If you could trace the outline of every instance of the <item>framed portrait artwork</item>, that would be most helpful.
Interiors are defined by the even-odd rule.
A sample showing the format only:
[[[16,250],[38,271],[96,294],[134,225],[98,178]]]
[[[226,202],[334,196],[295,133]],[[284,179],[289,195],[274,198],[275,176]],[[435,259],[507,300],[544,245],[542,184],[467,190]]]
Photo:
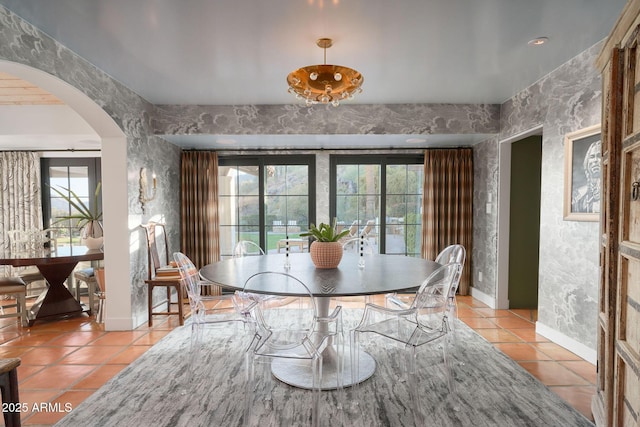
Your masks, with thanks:
[[[581,130],[569,133],[565,137],[565,169],[564,192],[564,209],[563,216],[565,220],[582,221],[599,221],[601,198],[601,129],[599,124]]]

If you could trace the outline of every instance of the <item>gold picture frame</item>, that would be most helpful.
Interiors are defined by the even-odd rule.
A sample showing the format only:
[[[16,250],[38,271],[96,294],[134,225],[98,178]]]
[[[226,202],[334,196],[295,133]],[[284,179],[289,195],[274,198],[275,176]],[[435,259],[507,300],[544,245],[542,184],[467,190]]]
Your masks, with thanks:
[[[601,192],[601,173],[602,169],[601,152],[601,126],[599,124],[566,134],[565,139],[564,201],[563,218],[569,221],[598,221],[600,214]]]

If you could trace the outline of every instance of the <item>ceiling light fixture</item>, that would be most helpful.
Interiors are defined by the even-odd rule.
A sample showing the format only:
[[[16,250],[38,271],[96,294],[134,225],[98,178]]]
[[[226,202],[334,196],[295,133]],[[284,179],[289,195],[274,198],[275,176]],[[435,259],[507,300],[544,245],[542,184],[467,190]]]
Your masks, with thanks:
[[[408,143],[422,143],[426,142],[426,140],[425,138],[413,137],[406,139],[407,144]]]
[[[326,38],[321,38],[316,41],[317,46],[324,50],[324,65],[312,65],[300,68],[290,73],[287,77],[289,87],[288,92],[295,95],[299,99],[303,99],[308,107],[319,103],[330,104],[337,107],[342,99],[353,99],[354,95],[362,92],[361,87],[364,79],[360,72],[344,66],[326,64],[326,49],[332,46],[332,39]]]
[[[544,44],[547,43],[548,39],[547,37],[539,37],[529,41],[528,44],[530,46],[539,46]]]
[[[217,138],[216,141],[218,144],[227,145],[231,145],[236,143],[236,140],[231,138]]]

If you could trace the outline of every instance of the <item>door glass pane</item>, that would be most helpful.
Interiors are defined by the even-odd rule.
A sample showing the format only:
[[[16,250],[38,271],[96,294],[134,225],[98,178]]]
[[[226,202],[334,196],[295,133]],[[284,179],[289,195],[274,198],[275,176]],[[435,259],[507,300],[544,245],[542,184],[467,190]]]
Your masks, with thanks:
[[[310,169],[308,164],[284,164],[256,161],[257,165],[232,165],[243,160],[223,159],[224,165],[219,165],[219,212],[221,223],[221,256],[226,257],[232,256],[233,248],[239,240],[251,240],[258,244],[267,252],[276,252],[279,242],[287,237],[292,238],[299,238],[300,233],[308,229],[310,214],[310,195],[309,174]],[[310,158],[302,162],[311,162]]]
[[[299,238],[300,233],[307,230],[309,221],[309,169],[307,165],[282,165],[273,164],[265,166],[265,215],[267,251],[277,249],[277,242],[286,238]]]
[[[335,204],[335,211],[339,224],[346,229],[351,229],[351,233],[357,235],[367,233],[368,239],[376,252],[414,256],[420,256],[421,234],[421,215],[423,168],[423,159],[419,156],[407,156],[405,161],[403,157],[391,159],[385,156],[366,155],[361,158],[354,156],[336,156],[335,165],[335,191],[331,196]],[[358,160],[364,163],[357,164]]]
[[[423,188],[424,165],[420,164],[411,164],[407,166],[407,193],[412,194],[422,194]]]
[[[79,214],[71,203],[64,199],[66,197],[75,201],[72,191],[88,207],[93,201],[93,197],[89,198],[89,168],[84,166],[51,166],[48,171],[50,188],[58,190],[62,195],[55,191],[50,192],[49,206],[51,207],[50,218],[50,223],[47,227],[55,230],[56,242],[58,247],[72,245],[77,246],[81,244],[80,239],[81,232],[76,219],[60,221],[60,217],[70,216]]]
[[[337,195],[357,194],[358,190],[358,165],[338,165],[336,169],[336,189]]]
[[[235,241],[236,241],[234,237],[238,234],[237,226],[233,225],[220,225],[220,250],[221,254],[232,254],[233,252]]]
[[[237,242],[241,240],[251,240],[259,244],[259,211],[259,167],[254,165],[219,166],[218,187],[219,192],[218,205],[218,212],[220,220],[220,246],[221,254],[225,257],[230,257]]]
[[[395,164],[386,166],[386,218],[387,222],[385,244],[387,254],[402,254],[410,256],[419,256],[421,245],[421,201],[423,166],[419,164]]]
[[[336,169],[337,206],[336,213],[338,220],[350,225],[354,220],[363,227],[368,220],[376,220],[379,216],[380,199],[379,195],[380,181],[380,165],[338,165]]]

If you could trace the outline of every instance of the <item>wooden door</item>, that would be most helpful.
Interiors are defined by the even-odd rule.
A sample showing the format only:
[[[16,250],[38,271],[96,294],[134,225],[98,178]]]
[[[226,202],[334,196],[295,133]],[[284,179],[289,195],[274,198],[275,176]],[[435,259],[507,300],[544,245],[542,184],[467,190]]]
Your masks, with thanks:
[[[601,262],[602,272],[599,311],[598,374],[597,392],[592,407],[597,426],[640,427],[640,0],[633,0],[628,3],[605,46],[598,63],[603,73],[603,196]]]
[[[614,340],[613,417],[613,424],[621,426],[638,426],[640,411],[640,197],[634,187],[634,182],[640,182],[640,27],[637,27],[625,48],[623,54],[624,72],[622,76],[623,85],[622,132],[619,184],[620,205],[618,213],[620,217],[617,261],[618,275],[616,301],[616,324]]]

